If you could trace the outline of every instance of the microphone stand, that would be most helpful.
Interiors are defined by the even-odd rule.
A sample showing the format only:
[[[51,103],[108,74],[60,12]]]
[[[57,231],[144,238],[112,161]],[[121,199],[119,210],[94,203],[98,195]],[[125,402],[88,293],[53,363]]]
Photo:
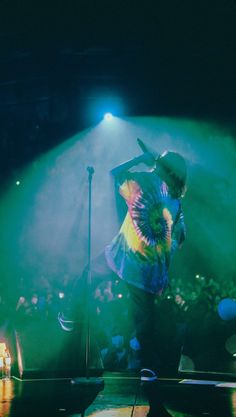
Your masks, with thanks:
[[[85,361],[86,369],[86,378],[89,379],[89,364],[90,360],[91,342],[91,330],[90,328],[91,324],[90,319],[91,303],[91,225],[92,203],[92,178],[95,171],[93,167],[89,166],[87,167],[88,175],[89,188],[88,193],[88,257],[87,280],[86,304],[87,312],[87,321],[86,344]]]
[[[72,378],[71,383],[75,386],[80,386],[80,388],[84,388],[83,396],[87,397],[89,392],[94,399],[100,391],[104,389],[104,381],[102,378],[90,377],[90,365],[91,343],[91,319],[90,315],[91,311],[91,225],[92,203],[92,178],[95,171],[93,167],[89,166],[87,166],[89,187],[88,192],[88,257],[87,276],[86,299],[86,323],[85,354],[85,378]],[[84,417],[84,409],[80,417]]]

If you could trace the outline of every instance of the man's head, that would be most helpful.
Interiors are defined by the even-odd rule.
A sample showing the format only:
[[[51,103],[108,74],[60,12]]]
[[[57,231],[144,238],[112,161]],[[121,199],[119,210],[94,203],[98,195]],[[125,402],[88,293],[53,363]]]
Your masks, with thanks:
[[[185,190],[186,186],[187,172],[186,164],[184,158],[179,154],[175,152],[169,151],[165,151],[156,161],[156,170],[159,176],[165,181],[168,186],[170,193],[173,197],[178,198],[184,195]]]

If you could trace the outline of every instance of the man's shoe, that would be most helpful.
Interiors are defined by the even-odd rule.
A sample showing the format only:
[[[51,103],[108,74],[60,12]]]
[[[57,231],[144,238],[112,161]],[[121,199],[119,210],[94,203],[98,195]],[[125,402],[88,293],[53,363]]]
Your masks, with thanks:
[[[141,382],[152,382],[157,381],[157,376],[156,372],[152,371],[152,369],[144,368],[142,369],[141,370]]]
[[[156,373],[152,370],[147,368],[143,368],[142,370],[141,368],[141,382],[152,382],[157,381],[158,378],[157,377]]]

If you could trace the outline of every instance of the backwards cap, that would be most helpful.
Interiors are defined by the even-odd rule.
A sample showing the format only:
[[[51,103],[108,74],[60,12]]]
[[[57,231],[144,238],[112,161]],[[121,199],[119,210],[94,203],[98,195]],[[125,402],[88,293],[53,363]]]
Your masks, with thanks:
[[[185,186],[187,176],[187,172],[186,163],[183,157],[179,154],[175,152],[171,151],[166,151],[156,160],[157,166],[160,165],[163,170],[167,175],[172,176],[176,179],[181,186]]]

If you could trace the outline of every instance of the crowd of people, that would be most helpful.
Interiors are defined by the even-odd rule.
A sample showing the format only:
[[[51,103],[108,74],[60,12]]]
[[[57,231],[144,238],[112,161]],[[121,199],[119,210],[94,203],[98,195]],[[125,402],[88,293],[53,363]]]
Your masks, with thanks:
[[[162,314],[157,313],[158,321],[158,334],[152,337],[158,337],[160,350],[160,354],[169,355],[169,361],[162,361],[172,369],[177,369],[181,347],[183,343],[187,326],[193,321],[200,323],[202,319],[207,323],[207,317],[217,316],[217,308],[220,300],[226,297],[236,298],[236,287],[233,279],[222,283],[216,280],[197,275],[185,282],[180,278],[172,277],[170,285],[161,299],[156,302],[157,312],[161,310]],[[132,320],[129,310],[129,291],[121,280],[105,281],[97,287],[92,295],[93,315],[93,326],[92,330],[99,347],[105,370],[139,369],[139,344],[132,324]],[[50,282],[46,277],[42,276],[36,281],[34,286],[30,288],[21,279],[19,283],[18,294],[10,300],[2,294],[0,298],[0,331],[3,336],[10,321],[16,326],[34,322],[50,321],[59,326],[58,319],[58,313],[64,311],[70,300],[70,296],[73,291],[74,277],[65,274],[59,283],[55,281]]]

